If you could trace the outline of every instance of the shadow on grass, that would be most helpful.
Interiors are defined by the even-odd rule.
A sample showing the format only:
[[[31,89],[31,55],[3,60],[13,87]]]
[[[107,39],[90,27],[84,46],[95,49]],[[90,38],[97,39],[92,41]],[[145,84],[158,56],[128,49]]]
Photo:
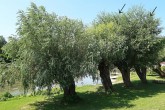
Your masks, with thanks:
[[[146,75],[149,76],[160,76],[157,74],[148,74],[150,75]]]
[[[79,93],[78,94],[83,100],[80,102],[76,104],[66,105],[61,105],[60,101],[62,97],[62,95],[56,96],[55,97],[42,102],[37,102],[31,105],[31,106],[35,106],[37,110],[91,110],[110,109],[115,109],[124,107],[129,108],[136,106],[130,103],[130,101],[135,100],[142,97],[144,98],[147,97],[152,97],[158,93],[164,93],[165,91],[164,85],[160,85],[152,83],[149,80],[149,83],[145,85],[140,83],[138,82],[140,81],[135,81],[133,82],[134,86],[131,88],[126,88],[121,85],[123,84],[115,84],[114,87],[117,92],[108,95],[103,92],[103,88],[100,86],[97,91],[98,92],[92,92],[90,91]]]

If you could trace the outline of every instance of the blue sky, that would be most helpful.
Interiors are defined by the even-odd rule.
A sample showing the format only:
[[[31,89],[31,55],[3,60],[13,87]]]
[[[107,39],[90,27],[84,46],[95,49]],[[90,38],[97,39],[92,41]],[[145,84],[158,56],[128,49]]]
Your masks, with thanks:
[[[30,3],[33,2],[37,5],[39,6],[42,5],[45,7],[48,12],[55,12],[57,15],[62,16],[67,16],[71,18],[78,19],[82,20],[85,24],[89,25],[97,15],[98,14],[103,11],[108,12],[118,12],[118,8],[119,10],[125,3],[126,5],[123,11],[127,11],[128,8],[130,8],[135,5],[140,5],[144,6],[147,10],[153,10],[157,5],[156,13],[156,17],[160,18],[162,22],[162,24],[161,26],[165,28],[165,16],[164,12],[165,8],[165,0],[0,0],[0,35],[2,35],[6,38],[11,35],[14,34],[15,36],[17,18],[17,14],[18,10],[26,10],[27,7],[30,6]],[[165,35],[165,31],[164,29],[162,35]]]

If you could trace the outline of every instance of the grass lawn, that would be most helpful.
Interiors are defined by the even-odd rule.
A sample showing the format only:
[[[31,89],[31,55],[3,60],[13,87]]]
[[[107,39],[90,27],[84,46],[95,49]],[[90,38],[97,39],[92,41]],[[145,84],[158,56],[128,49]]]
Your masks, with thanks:
[[[0,110],[35,110],[35,107],[29,105],[32,103],[35,103],[39,101],[44,101],[44,96],[35,96],[31,97],[33,96],[29,97],[31,96],[27,97],[22,97],[24,96],[20,97],[13,98],[7,101],[4,101],[0,102]]]
[[[93,86],[89,86],[77,87],[77,89],[78,95],[83,99],[77,104],[66,105],[62,105],[61,106],[60,101],[62,97],[62,94],[49,99],[44,98],[44,96],[35,96],[27,97],[13,98],[7,101],[0,102],[0,110],[165,110],[165,84],[155,84],[150,81],[156,78],[156,76],[147,76],[148,80],[149,78],[149,83],[146,85],[140,83],[136,75],[132,74],[131,77],[134,87],[128,89],[128,88],[123,87],[121,83],[114,84],[114,89],[115,87],[116,92],[108,95],[103,92],[103,89],[101,85]]]

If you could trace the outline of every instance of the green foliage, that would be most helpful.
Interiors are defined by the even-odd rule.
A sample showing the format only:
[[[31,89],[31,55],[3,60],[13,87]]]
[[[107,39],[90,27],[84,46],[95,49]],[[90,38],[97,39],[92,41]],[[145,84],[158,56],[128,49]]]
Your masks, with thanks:
[[[9,42],[5,45],[3,49],[7,55],[13,59],[10,67],[15,67],[12,69],[13,73],[18,74],[23,83],[24,89],[29,89],[29,88],[33,89],[37,86],[41,88],[46,87],[50,90],[52,85],[56,83],[60,83],[60,85],[65,86],[71,83],[70,77],[82,77],[86,75],[90,69],[88,65],[90,65],[90,60],[88,60],[88,50],[87,52],[88,44],[87,46],[88,41],[85,32],[85,27],[81,21],[70,19],[66,17],[59,17],[53,13],[51,14],[47,12],[43,6],[37,7],[33,2],[30,7],[25,11],[19,11],[18,16],[17,30],[19,38],[10,38]]]
[[[6,84],[9,86],[13,86],[11,85],[15,84],[16,81],[20,80],[21,75],[19,73],[18,67],[14,64],[16,63],[10,64],[12,63],[7,63],[4,62],[0,63],[0,87],[5,87],[5,83]]]
[[[2,51],[2,47],[7,43],[4,37],[2,36],[0,36],[0,62],[3,62],[4,60],[4,56]]]
[[[163,48],[160,52],[159,50],[157,61],[159,63],[163,61],[165,61],[165,53],[164,55],[165,51],[165,48]],[[164,39],[163,37],[162,39]]]
[[[0,101],[4,101],[8,100],[8,99],[13,97],[9,92],[5,92],[4,94],[0,96]]]
[[[10,58],[12,58],[12,60],[16,59],[18,56],[19,58],[18,54],[19,46],[18,41],[19,39],[13,36],[8,38],[8,43],[5,43],[7,44],[3,46],[2,49],[3,51],[4,49],[6,54],[7,52],[7,57]]]
[[[8,69],[9,64],[6,64],[10,62],[6,55],[4,54],[3,50],[3,46],[7,43],[3,36],[0,36],[0,87],[4,87],[5,83],[9,83],[8,84],[12,82],[13,81],[10,75],[10,74],[7,73],[9,72]]]
[[[0,36],[0,48],[3,48],[1,47],[7,43],[4,37],[2,36]]]
[[[143,65],[141,66],[153,65],[154,62],[156,62],[158,56],[158,52],[163,48],[164,44],[164,39],[161,39],[159,35],[160,34],[162,29],[160,26],[160,20],[156,18],[154,17],[156,16],[151,16],[149,15],[149,11],[146,11],[143,7],[139,6],[136,6],[132,8],[125,14],[121,15],[121,20],[120,18],[121,23],[120,24],[122,28],[121,31],[127,38],[128,52],[127,50],[126,57],[127,55],[126,61],[131,65]]]
[[[164,73],[165,71],[165,66],[161,66],[161,69]]]
[[[6,92],[6,94],[5,92],[3,96],[7,98],[12,98],[13,96],[8,92]]]
[[[161,33],[162,29],[162,27],[160,27],[160,20],[158,19],[154,16],[150,16],[149,11],[145,10],[142,6],[135,6],[131,8],[126,12],[121,14],[119,14],[101,13],[95,22],[96,26],[97,25],[101,23],[107,24],[112,22],[116,23],[119,28],[118,32],[116,33],[121,36],[125,36],[125,40],[124,41],[125,45],[123,45],[125,50],[124,52],[125,52],[123,56],[125,57],[122,61],[125,61],[128,65],[130,67],[135,66],[133,65],[150,66],[152,65],[158,61],[159,53],[164,47],[165,42],[164,44],[165,39],[159,35]],[[118,61],[120,61],[122,60],[120,58]]]
[[[122,59],[126,56],[125,55],[124,53],[127,48],[125,48],[125,37],[121,35],[120,36],[119,30],[120,32],[120,26],[113,22],[105,23],[98,23],[97,19],[96,18],[95,22],[92,27],[88,28],[87,32],[90,40],[89,47],[91,53],[93,53],[93,61],[97,63],[95,64],[99,64],[100,60],[104,59],[111,68],[113,68],[112,63],[119,59],[123,60]],[[97,68],[96,66],[95,68]]]
[[[0,67],[0,85],[4,87],[4,84],[13,84],[17,80],[21,80],[23,84],[26,93],[28,89],[35,90],[36,86],[41,89],[47,87],[50,92],[52,85],[56,84],[60,84],[61,87],[66,87],[72,83],[72,79],[77,78],[83,77],[89,75],[95,77],[98,67],[99,62],[103,59],[113,69],[115,63],[125,62],[126,66],[130,68],[136,65],[145,66],[150,66],[164,58],[164,55],[159,52],[164,50],[165,39],[159,35],[162,29],[160,26],[160,20],[154,16],[150,16],[148,11],[147,11],[142,7],[134,7],[127,12],[122,14],[116,14],[103,13],[97,16],[92,25],[92,26],[86,29],[82,21],[71,19],[67,17],[60,17],[53,13],[48,13],[44,7],[42,6],[37,7],[33,2],[30,7],[25,11],[18,11],[17,34],[20,37],[10,37],[7,45],[4,38],[0,35],[0,54],[6,57],[12,59],[10,63],[1,62]],[[68,100],[73,99],[69,98]]]

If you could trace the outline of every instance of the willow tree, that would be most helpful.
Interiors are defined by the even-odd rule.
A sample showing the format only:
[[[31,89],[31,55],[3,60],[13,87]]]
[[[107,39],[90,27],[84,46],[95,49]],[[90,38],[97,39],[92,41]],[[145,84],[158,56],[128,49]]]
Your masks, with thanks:
[[[17,52],[17,57],[15,57],[14,63],[19,68],[23,84],[26,90],[31,87],[34,89],[37,86],[41,88],[46,87],[51,90],[52,85],[56,84],[60,84],[64,91],[64,98],[68,99],[68,98],[77,96],[75,89],[75,85],[74,78],[79,77],[83,77],[89,68],[87,67],[89,63],[86,62],[87,56],[87,42],[85,34],[85,28],[82,22],[77,20],[70,19],[66,17],[59,17],[53,13],[51,14],[47,12],[43,6],[37,7],[33,2],[30,7],[25,11],[19,11],[18,15],[18,21],[17,25],[18,27],[17,31],[19,36],[17,44],[20,46]],[[12,56],[9,50],[13,47],[7,44],[5,48],[4,46],[4,51],[11,56]],[[14,51],[16,50],[11,50]]]
[[[122,27],[121,32],[122,34],[126,36],[126,42],[128,47],[128,51],[126,53],[126,57],[124,61],[125,62],[126,62],[121,69],[127,70],[127,72],[122,76],[126,77],[122,79],[127,79],[127,81],[130,81],[130,76],[129,74],[130,68],[134,67],[136,71],[137,74],[142,82],[142,83],[146,83],[147,82],[146,77],[146,72],[147,66],[149,66],[157,59],[159,51],[163,48],[163,45],[162,45],[164,41],[163,39],[159,39],[160,33],[161,33],[160,20],[155,17],[155,15],[151,16],[150,17],[149,11],[145,10],[143,7],[139,6],[134,6],[125,13],[126,14],[120,15],[120,20],[119,18],[120,24],[118,24]],[[128,86],[130,85],[130,82],[127,82]]]
[[[132,58],[128,55],[130,55],[132,54],[128,51],[130,50],[129,48],[131,47],[128,41],[130,40],[128,40],[130,37],[123,33],[124,29],[127,29],[127,26],[130,25],[127,21],[128,21],[126,16],[121,15],[116,13],[110,14],[112,13],[108,13],[102,12],[104,13],[99,14],[97,19],[96,22],[98,24],[107,24],[111,22],[114,22],[119,28],[120,26],[120,30],[118,30],[118,34],[121,35],[117,37],[121,38],[119,37],[121,36],[125,36],[125,38],[123,42],[124,43],[122,48],[124,53],[116,58],[116,59],[113,63],[120,71],[122,75],[123,81],[125,86],[130,86],[132,85],[130,79],[130,68],[131,68],[129,63]],[[129,31],[130,33],[132,32],[130,31]]]
[[[156,60],[155,58],[155,63],[153,63],[153,66],[152,64],[151,69],[155,72],[162,78],[164,78],[165,76],[165,72],[162,70],[161,65],[160,63],[165,61],[165,53],[164,55],[165,51],[165,48],[163,48],[160,52],[159,50],[159,54],[157,58]],[[163,38],[159,38],[161,39],[165,39],[164,36]],[[165,44],[165,43],[164,42],[164,44]]]
[[[158,38],[160,33],[161,33],[160,20],[155,17],[155,15],[151,16],[150,17],[149,11],[146,11],[143,7],[139,6],[134,6],[134,7],[130,9],[126,12],[121,14],[115,14],[117,13],[112,14],[108,13],[103,13],[98,16],[97,24],[98,23],[102,23],[106,24],[111,22],[115,22],[120,28],[120,35],[126,37],[124,42],[127,49],[124,51],[125,55],[126,56],[122,59],[117,60],[114,64],[121,71],[123,80],[125,85],[127,87],[131,86],[130,73],[131,68],[135,68],[136,71],[139,77],[143,83],[146,83],[146,70],[147,66],[149,66],[154,63],[155,59],[158,57],[158,53],[163,47],[163,40]]]
[[[106,92],[114,91],[113,90],[112,83],[110,77],[110,72],[108,71],[114,67],[113,64],[117,59],[121,59],[124,58],[124,50],[125,52],[124,45],[125,37],[119,34],[120,26],[117,26],[114,22],[104,23],[98,23],[96,19],[95,22],[94,21],[93,26],[88,29],[90,40],[91,41],[89,49],[90,48],[91,50],[89,51],[93,53],[93,57],[94,61],[98,66],[98,69],[100,73],[101,80]]]
[[[8,42],[1,48],[3,52],[3,60],[0,65],[1,65],[1,70],[0,72],[2,73],[1,76],[1,80],[0,78],[1,84],[1,85],[5,87],[6,83],[7,84],[11,86],[15,84],[15,82],[19,80],[19,82],[22,76],[18,73],[20,73],[18,66],[14,63],[17,63],[13,61],[17,60],[15,59],[18,58],[18,54],[17,53],[19,48],[18,43],[18,39],[14,37],[9,37],[8,40]]]

